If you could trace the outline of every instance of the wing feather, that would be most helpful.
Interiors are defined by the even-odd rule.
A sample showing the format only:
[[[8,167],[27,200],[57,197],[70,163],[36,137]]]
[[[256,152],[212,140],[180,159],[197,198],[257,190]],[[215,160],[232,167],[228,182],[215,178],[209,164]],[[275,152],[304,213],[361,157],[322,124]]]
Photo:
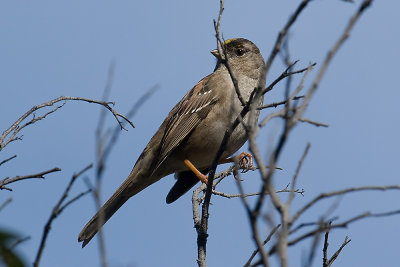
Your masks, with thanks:
[[[163,138],[162,139],[159,154],[159,159],[155,169],[157,169],[180,143],[189,135],[208,114],[218,100],[215,94],[211,93],[211,89],[206,86],[212,73],[204,78],[186,94],[182,100],[175,106],[171,112],[169,121],[167,123]]]

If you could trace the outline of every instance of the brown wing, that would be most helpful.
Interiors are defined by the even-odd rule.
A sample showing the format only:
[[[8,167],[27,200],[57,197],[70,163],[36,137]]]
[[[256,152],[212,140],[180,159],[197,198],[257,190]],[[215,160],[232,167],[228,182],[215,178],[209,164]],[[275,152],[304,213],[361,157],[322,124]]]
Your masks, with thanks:
[[[208,114],[211,109],[218,100],[215,93],[212,93],[207,84],[212,73],[204,78],[186,94],[182,100],[175,106],[171,112],[170,120],[167,123],[161,143],[158,162],[156,166],[156,170],[160,166],[171,153],[182,141]]]

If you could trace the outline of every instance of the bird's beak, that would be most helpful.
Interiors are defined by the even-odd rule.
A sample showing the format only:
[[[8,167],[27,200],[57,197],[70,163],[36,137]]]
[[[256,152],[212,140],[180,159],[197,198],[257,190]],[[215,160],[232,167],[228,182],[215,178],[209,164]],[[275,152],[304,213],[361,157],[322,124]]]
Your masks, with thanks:
[[[222,58],[218,51],[218,49],[215,49],[210,51],[212,55],[214,55],[217,59],[221,60]]]

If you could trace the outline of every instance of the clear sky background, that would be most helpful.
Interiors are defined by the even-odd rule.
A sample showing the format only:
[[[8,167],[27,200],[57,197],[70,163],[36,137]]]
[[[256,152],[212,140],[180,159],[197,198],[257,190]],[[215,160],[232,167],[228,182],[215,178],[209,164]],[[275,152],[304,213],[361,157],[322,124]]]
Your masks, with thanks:
[[[146,90],[158,84],[160,88],[132,120],[137,127],[123,132],[110,157],[104,177],[103,200],[109,197],[129,173],[138,156],[169,111],[194,84],[214,69],[216,59],[208,52],[216,47],[212,20],[218,16],[219,1],[21,1],[0,1],[0,124],[2,132],[31,107],[62,95],[101,99],[110,63],[115,60],[116,65],[110,100],[115,101],[117,111],[125,113]],[[289,182],[307,142],[311,142],[311,148],[297,185],[305,190],[305,196],[295,198],[294,209],[320,193],[354,186],[399,184],[400,89],[398,83],[400,32],[398,13],[400,1],[376,1],[363,16],[329,68],[305,116],[329,124],[329,128],[318,128],[305,124],[297,125],[278,164],[284,169],[276,177],[277,189],[282,188]],[[10,196],[14,199],[0,214],[0,226],[32,238],[17,249],[29,262],[33,262],[45,222],[73,173],[95,160],[95,129],[101,107],[81,102],[69,102],[61,110],[23,131],[23,140],[12,143],[1,152],[0,161],[15,154],[17,158],[0,167],[0,178],[35,173],[58,166],[63,172],[48,175],[45,180],[28,180],[12,184],[13,192],[0,191],[0,204]],[[191,192],[172,205],[165,205],[165,197],[174,181],[170,175],[127,202],[104,227],[109,266],[195,266],[197,256],[196,233],[192,223]],[[312,1],[290,32],[290,49],[292,58],[300,60],[297,67],[304,67],[311,62],[320,63],[360,3],[353,4],[336,1]],[[370,219],[352,224],[349,228],[332,231],[331,237],[331,253],[338,248],[347,234],[352,240],[337,260],[336,266],[394,266],[398,264],[400,215],[388,218]],[[299,1],[226,1],[221,30],[225,38],[244,37],[254,41],[266,59],[278,34]],[[254,248],[245,211],[239,199],[227,199],[213,196],[210,212],[208,251],[208,266],[243,266]],[[77,240],[78,233],[95,211],[93,199],[89,195],[71,206],[54,221],[42,259],[42,266],[99,266],[98,244],[96,238],[83,250]],[[365,211],[380,212],[398,209],[400,192],[362,192],[325,202],[304,215],[302,222],[316,221],[335,201],[341,201],[331,215],[345,219]],[[281,121],[273,121],[260,133],[259,140],[265,156],[281,129]],[[290,264],[298,267],[311,242],[306,241],[290,251]],[[249,173],[243,176],[245,189],[252,193],[260,187],[257,173]],[[265,97],[265,103],[282,100],[285,87],[283,82]],[[233,179],[226,179],[218,190],[236,194],[237,189]],[[284,66],[278,57],[269,76],[269,82],[283,71]],[[71,196],[87,189],[82,179],[75,183]],[[322,248],[320,243],[314,266],[321,266]],[[116,126],[116,121],[110,116],[107,125]],[[94,178],[92,169],[86,174],[90,179]],[[309,77],[306,89],[315,74],[315,70]],[[269,230],[262,226],[262,233],[266,236]],[[262,112],[262,118],[272,110]],[[272,208],[266,205],[264,212]]]

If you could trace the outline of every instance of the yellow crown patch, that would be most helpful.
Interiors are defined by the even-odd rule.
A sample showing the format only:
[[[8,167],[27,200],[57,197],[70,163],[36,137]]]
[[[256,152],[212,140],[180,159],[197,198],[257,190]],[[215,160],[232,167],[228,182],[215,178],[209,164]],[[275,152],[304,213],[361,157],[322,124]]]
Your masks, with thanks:
[[[234,38],[226,40],[226,41],[222,44],[227,45],[233,41],[234,41],[238,38]]]

